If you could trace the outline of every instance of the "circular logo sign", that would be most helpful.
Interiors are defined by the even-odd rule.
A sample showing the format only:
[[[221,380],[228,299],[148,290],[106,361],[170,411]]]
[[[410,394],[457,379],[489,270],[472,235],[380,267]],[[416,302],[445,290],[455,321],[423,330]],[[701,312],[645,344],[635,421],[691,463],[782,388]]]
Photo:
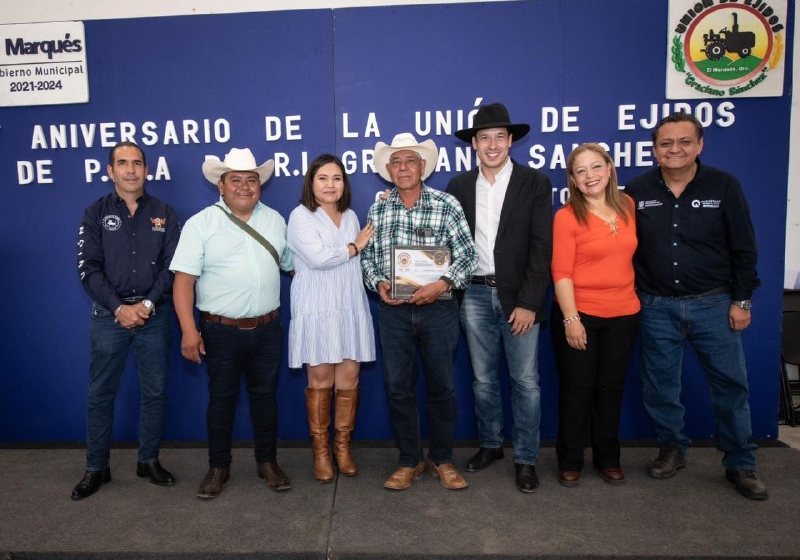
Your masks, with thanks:
[[[768,63],[773,49],[773,34],[767,21],[758,11],[746,5],[731,6],[727,5],[719,5],[703,11],[688,27],[684,47],[685,60],[693,73],[709,83],[716,85],[734,85],[746,82],[758,75]]]

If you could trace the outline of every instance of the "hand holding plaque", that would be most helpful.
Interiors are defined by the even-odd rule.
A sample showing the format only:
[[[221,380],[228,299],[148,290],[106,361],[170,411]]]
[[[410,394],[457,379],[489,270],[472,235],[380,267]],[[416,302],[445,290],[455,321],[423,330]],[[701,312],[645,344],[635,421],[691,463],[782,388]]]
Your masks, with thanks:
[[[397,245],[392,247],[391,295],[393,299],[408,300],[419,287],[438,281],[448,270],[451,263],[451,253],[449,247],[441,246]],[[441,295],[439,299],[452,299],[452,293],[448,290]]]

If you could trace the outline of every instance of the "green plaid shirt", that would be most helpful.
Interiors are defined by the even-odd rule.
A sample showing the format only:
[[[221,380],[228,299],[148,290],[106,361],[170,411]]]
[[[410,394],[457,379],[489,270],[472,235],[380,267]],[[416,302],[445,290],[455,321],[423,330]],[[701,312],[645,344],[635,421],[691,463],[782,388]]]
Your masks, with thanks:
[[[454,196],[423,185],[419,200],[411,209],[406,209],[400,199],[396,188],[392,190],[387,199],[373,203],[366,219],[375,226],[375,233],[361,254],[361,265],[365,283],[372,291],[377,291],[376,285],[383,281],[390,281],[391,271],[391,247],[397,245],[447,246],[451,251],[452,263],[444,276],[451,280],[455,288],[466,288],[477,266],[477,251],[461,206]]]

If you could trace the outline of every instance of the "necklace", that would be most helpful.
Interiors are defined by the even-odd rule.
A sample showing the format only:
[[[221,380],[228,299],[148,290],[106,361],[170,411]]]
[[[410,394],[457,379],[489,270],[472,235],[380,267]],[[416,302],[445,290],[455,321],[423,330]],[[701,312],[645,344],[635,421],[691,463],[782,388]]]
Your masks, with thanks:
[[[618,229],[617,216],[616,216],[611,220],[604,220],[607,225],[608,225],[610,230],[610,234],[615,237],[618,235]]]

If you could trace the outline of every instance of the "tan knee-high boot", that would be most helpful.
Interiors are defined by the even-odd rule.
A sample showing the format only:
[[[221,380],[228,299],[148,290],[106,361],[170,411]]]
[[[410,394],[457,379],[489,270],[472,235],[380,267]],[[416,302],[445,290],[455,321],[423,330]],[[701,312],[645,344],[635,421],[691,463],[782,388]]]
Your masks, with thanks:
[[[340,473],[346,476],[356,476],[357,468],[350,454],[350,442],[352,433],[354,429],[358,397],[358,388],[350,390],[335,390],[335,421],[334,454]]]
[[[322,389],[306,388],[306,403],[310,434],[312,438],[313,462],[314,477],[321,482],[332,482],[334,474],[329,444],[329,438],[331,395],[331,388]]]

